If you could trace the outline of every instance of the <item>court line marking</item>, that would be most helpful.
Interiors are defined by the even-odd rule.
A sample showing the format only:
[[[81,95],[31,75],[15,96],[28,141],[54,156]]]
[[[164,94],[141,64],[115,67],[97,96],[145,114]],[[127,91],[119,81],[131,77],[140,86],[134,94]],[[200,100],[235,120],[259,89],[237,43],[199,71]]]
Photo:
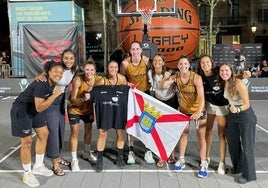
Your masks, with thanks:
[[[9,147],[13,149],[5,156],[0,160],[0,164],[7,158],[19,149],[20,149],[21,145],[21,144],[17,146],[16,146]],[[35,137],[36,135],[35,131],[34,133],[33,131],[32,137]]]
[[[173,170],[162,170],[154,169],[156,170],[136,169],[110,169],[112,170],[106,169],[108,170],[103,170],[103,173],[111,173],[120,172],[135,173],[139,172],[148,173],[156,172],[169,173],[177,174],[182,173],[198,173],[198,170],[185,170],[185,169],[180,172],[176,172]],[[25,171],[23,170],[0,170],[0,173],[22,173]],[[75,173],[96,173],[96,171],[92,169],[93,170],[81,170]],[[268,172],[268,171],[264,170],[264,171],[257,170],[256,173],[259,174],[267,174]],[[214,170],[207,170],[208,173],[218,173]],[[72,173],[71,170],[62,170],[67,173]],[[226,174],[228,174],[227,172]]]
[[[268,130],[264,129],[264,128],[257,124],[256,123],[256,127],[257,127],[263,131],[268,134]]]

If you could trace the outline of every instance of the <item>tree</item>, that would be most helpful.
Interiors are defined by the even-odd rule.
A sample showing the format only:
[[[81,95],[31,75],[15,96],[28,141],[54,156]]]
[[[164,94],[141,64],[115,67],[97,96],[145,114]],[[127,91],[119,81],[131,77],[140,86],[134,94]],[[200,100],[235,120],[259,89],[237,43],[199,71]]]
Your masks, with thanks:
[[[207,46],[209,50],[209,55],[212,55],[212,45],[213,29],[213,21],[214,13],[214,9],[218,4],[218,3],[222,1],[223,2],[227,1],[225,0],[197,0],[198,5],[201,6],[201,4],[204,4],[209,6],[210,8],[210,14],[209,25],[209,29],[207,35],[208,37],[207,38],[208,42],[207,40]],[[229,0],[229,2],[230,4],[230,0]]]

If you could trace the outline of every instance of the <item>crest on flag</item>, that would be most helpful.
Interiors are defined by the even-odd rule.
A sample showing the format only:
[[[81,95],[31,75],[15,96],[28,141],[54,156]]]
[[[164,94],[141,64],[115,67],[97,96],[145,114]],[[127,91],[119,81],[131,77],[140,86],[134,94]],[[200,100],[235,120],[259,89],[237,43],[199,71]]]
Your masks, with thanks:
[[[132,135],[144,143],[147,148],[148,148],[163,160],[167,160],[174,148],[177,144],[180,138],[182,133],[190,119],[188,116],[183,114],[167,105],[152,97],[134,88],[129,89],[128,102],[128,114],[127,119],[126,130],[128,134]]]
[[[143,110],[140,117],[140,121],[139,121],[141,129],[146,133],[151,133],[151,132],[153,129],[158,118],[161,117],[161,112],[156,110],[155,106],[150,107],[150,105],[149,103],[145,103],[144,112]]]

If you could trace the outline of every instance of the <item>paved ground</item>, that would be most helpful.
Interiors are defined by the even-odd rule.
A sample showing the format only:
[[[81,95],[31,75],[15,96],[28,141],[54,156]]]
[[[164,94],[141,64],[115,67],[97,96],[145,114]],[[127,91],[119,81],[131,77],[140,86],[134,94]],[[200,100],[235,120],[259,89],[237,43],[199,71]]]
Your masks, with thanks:
[[[49,177],[38,177],[42,187],[56,187],[69,188],[73,187],[78,188],[89,187],[98,188],[150,188],[183,187],[192,188],[204,187],[208,188],[233,187],[268,188],[268,120],[267,116],[268,112],[268,101],[252,101],[252,105],[257,115],[258,119],[255,150],[257,175],[258,180],[253,182],[248,183],[242,186],[237,184],[233,181],[234,176],[228,172],[224,175],[219,175],[215,172],[218,162],[218,139],[216,134],[217,128],[215,131],[211,154],[212,163],[209,168],[209,177],[206,179],[201,179],[197,177],[198,163],[198,148],[194,128],[190,131],[186,157],[188,158],[186,169],[179,173],[172,172],[173,165],[161,169],[153,165],[146,165],[143,159],[143,154],[144,146],[136,140],[134,149],[137,156],[137,165],[125,166],[125,169],[119,169],[114,165],[115,155],[115,135],[113,130],[109,131],[104,160],[105,164],[103,173],[95,173],[93,165],[86,161],[80,158],[80,165],[81,171],[77,173],[71,173],[68,168],[64,168],[66,175],[62,177],[55,176]],[[20,162],[19,154],[20,144],[19,139],[11,136],[10,129],[10,119],[9,112],[11,104],[15,97],[8,97],[0,96],[0,159],[0,187],[15,188],[28,187],[21,182],[23,171]],[[70,160],[71,156],[68,150],[68,141],[70,130],[67,123],[66,130],[65,144],[63,154],[63,158]],[[97,131],[94,127],[92,148],[95,149],[97,137]],[[228,170],[231,166],[230,159],[227,151],[226,163]],[[45,159],[46,165],[51,169],[51,160]],[[79,147],[82,148],[82,133],[80,137]],[[81,134],[83,130],[81,125]],[[125,157],[128,155],[125,152]]]

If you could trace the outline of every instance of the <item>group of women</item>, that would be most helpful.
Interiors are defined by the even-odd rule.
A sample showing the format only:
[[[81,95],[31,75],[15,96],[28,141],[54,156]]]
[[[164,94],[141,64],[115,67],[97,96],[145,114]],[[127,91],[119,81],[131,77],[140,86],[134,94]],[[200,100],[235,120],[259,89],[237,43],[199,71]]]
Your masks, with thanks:
[[[164,57],[157,53],[152,59],[151,67],[148,57],[142,56],[142,50],[140,42],[134,41],[131,45],[130,56],[122,62],[119,74],[119,64],[115,61],[110,61],[107,65],[107,74],[103,76],[96,76],[96,65],[92,62],[85,63],[83,75],[75,75],[77,71],[76,56],[72,50],[65,50],[62,54],[61,63],[50,62],[45,67],[45,71],[37,77],[33,83],[23,92],[19,96],[12,106],[11,114],[12,120],[12,134],[21,138],[21,159],[24,170],[23,182],[30,186],[39,186],[39,181],[35,178],[34,174],[50,176],[54,173],[60,176],[65,175],[60,165],[70,166],[73,172],[79,171],[77,156],[79,125],[80,119],[84,121],[85,132],[84,137],[85,148],[82,157],[96,163],[96,172],[101,172],[103,168],[103,153],[108,129],[116,128],[117,140],[117,152],[116,163],[121,169],[125,164],[123,157],[125,119],[115,120],[107,124],[98,111],[96,113],[98,123],[99,135],[97,143],[97,158],[92,152],[90,146],[92,132],[93,112],[93,102],[97,105],[96,109],[109,112],[109,108],[101,109],[101,100],[108,100],[107,98],[119,93],[127,93],[130,87],[116,87],[112,90],[105,86],[117,86],[134,84],[138,89],[150,95],[149,82],[153,91],[153,96],[159,100],[189,116],[191,121],[195,123],[201,160],[198,176],[205,179],[208,175],[207,171],[210,161],[210,151],[212,142],[214,122],[216,121],[218,128],[220,158],[217,173],[225,175],[226,139],[228,144],[230,156],[233,166],[233,173],[241,173],[241,175],[235,178],[235,181],[242,184],[256,179],[254,156],[254,149],[256,117],[250,105],[247,88],[241,80],[236,78],[231,65],[223,64],[216,68],[210,56],[202,56],[198,65],[198,74],[191,70],[191,64],[187,57],[182,56],[178,61],[178,71],[167,70]],[[60,157],[61,150],[63,146],[65,129],[64,116],[66,112],[66,92],[73,79],[73,84],[68,107],[68,114],[71,127],[70,146],[72,157],[72,162],[68,162]],[[186,165],[185,153],[187,145],[189,129],[191,124],[189,121],[179,141],[179,160],[175,161],[174,151],[167,162],[175,163],[174,168],[176,172],[181,171]],[[36,151],[36,162],[32,171],[30,150],[32,142],[31,128],[34,128],[37,134]],[[134,146],[133,137],[129,136],[128,141],[129,151],[127,164],[135,164]],[[147,147],[144,158],[147,164],[155,164],[152,153]],[[52,171],[46,168],[43,163],[44,154],[52,160],[53,167]],[[123,108],[126,98],[122,97],[122,101],[117,101],[117,105]],[[163,167],[165,162],[160,158],[156,166]],[[123,113],[119,107],[115,113]],[[25,114],[22,109],[27,109]],[[102,92],[108,95],[102,96]]]
[[[201,56],[197,68],[198,75],[189,70],[190,66],[189,60],[185,57],[181,57],[178,62],[178,73],[172,75],[172,71],[166,71],[164,59],[161,55],[157,54],[153,57],[152,63],[153,67],[149,74],[153,88],[155,92],[155,97],[173,107],[177,103],[169,102],[172,98],[172,93],[178,92],[179,100],[179,105],[178,109],[182,112],[188,115],[198,124],[197,131],[201,162],[198,176],[204,178],[208,176],[206,170],[210,162],[210,151],[212,143],[214,121],[218,126],[219,148],[219,163],[217,171],[218,174],[226,174],[225,164],[226,148],[226,142],[228,146],[233,167],[231,172],[235,174],[242,173],[234,179],[241,184],[251,181],[256,180],[256,176],[254,156],[255,129],[256,123],[256,117],[250,105],[248,90],[246,86],[243,82],[235,73],[231,65],[227,64],[223,64],[218,67],[216,67],[211,57],[207,55]],[[181,171],[185,166],[185,158],[184,158],[187,141],[187,134],[189,130],[190,122],[182,134],[179,143],[179,160],[175,163],[174,171]],[[158,168],[163,166],[163,160],[160,159],[157,164]],[[194,108],[196,100],[199,107],[191,111]],[[177,90],[172,89],[175,84]],[[246,72],[245,74],[246,78],[248,76]],[[203,97],[205,101],[203,105]],[[173,158],[174,154],[170,156]]]

